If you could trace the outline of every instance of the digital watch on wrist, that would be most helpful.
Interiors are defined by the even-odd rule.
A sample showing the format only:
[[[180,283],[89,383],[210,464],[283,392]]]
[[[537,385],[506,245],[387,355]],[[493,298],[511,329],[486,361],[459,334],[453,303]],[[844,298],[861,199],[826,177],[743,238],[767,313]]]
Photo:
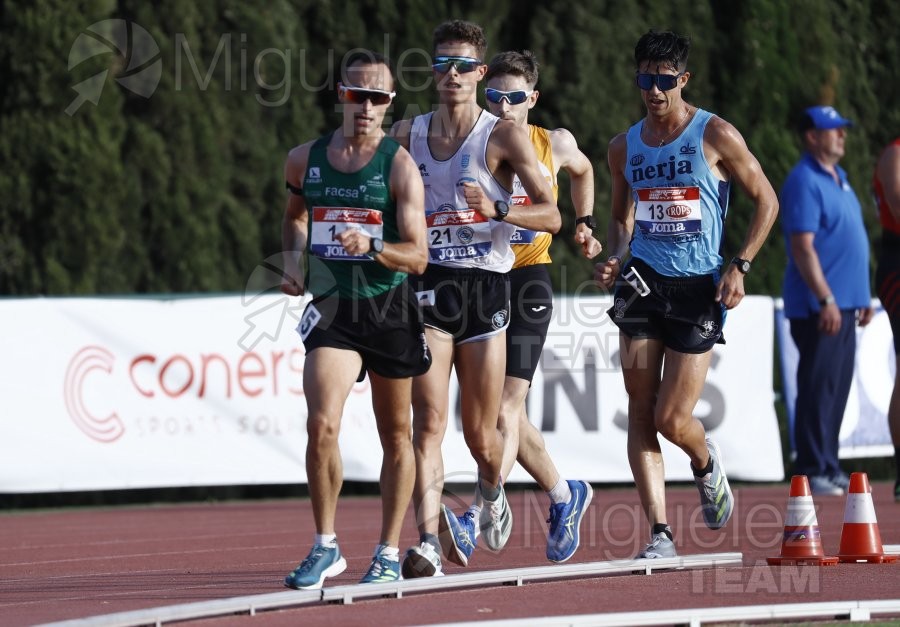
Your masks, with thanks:
[[[731,263],[737,266],[738,269],[741,273],[746,275],[751,269],[751,262],[745,259],[736,257],[732,259]]]
[[[596,221],[592,215],[577,217],[575,221],[576,226],[579,224],[584,224],[592,231],[596,229],[597,225]]]

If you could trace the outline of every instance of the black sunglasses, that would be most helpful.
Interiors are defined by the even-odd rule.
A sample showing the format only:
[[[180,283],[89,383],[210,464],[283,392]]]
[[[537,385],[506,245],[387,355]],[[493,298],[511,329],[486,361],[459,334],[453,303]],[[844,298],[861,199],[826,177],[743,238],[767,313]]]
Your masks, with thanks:
[[[678,79],[684,75],[684,72],[675,75],[663,74],[637,73],[636,77],[636,83],[639,88],[643,90],[650,90],[655,83],[660,91],[669,91],[677,86]]]

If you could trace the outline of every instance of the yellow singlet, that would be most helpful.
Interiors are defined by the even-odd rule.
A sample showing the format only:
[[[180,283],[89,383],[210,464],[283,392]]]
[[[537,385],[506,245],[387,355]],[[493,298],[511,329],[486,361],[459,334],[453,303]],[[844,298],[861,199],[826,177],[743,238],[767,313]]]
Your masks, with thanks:
[[[549,252],[552,236],[546,232],[529,230],[518,227],[511,238],[512,249],[515,254],[513,269],[530,265],[551,263]],[[553,164],[550,133],[547,129],[533,125],[528,125],[530,139],[534,147],[541,171],[549,182],[553,191],[554,199],[558,198],[558,185]],[[531,204],[531,200],[527,195],[519,179],[515,176],[513,184],[512,203],[522,205]]]

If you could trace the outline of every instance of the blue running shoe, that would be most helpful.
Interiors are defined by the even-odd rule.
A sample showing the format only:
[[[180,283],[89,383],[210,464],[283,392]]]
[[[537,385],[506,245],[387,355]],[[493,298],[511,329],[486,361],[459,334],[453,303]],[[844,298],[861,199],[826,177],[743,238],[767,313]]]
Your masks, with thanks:
[[[439,538],[443,554],[452,562],[464,567],[468,566],[468,559],[474,551],[477,541],[475,534],[475,522],[474,513],[467,511],[460,516],[456,516],[450,509],[441,504],[441,514],[439,520]]]
[[[549,530],[546,553],[547,558],[552,562],[561,563],[566,561],[572,557],[579,546],[580,538],[579,525],[592,499],[593,492],[592,488],[587,482],[566,480],[571,492],[570,500],[565,503],[552,504],[550,508]]]
[[[325,578],[335,576],[343,572],[347,567],[346,561],[341,554],[338,546],[328,547],[318,544],[313,546],[306,559],[283,580],[286,587],[297,589],[321,589]]]
[[[386,583],[398,581],[401,578],[400,573],[400,564],[399,559],[392,559],[384,555],[382,551],[386,547],[379,545],[373,557],[371,565],[366,573],[360,581],[361,584],[372,583]]]

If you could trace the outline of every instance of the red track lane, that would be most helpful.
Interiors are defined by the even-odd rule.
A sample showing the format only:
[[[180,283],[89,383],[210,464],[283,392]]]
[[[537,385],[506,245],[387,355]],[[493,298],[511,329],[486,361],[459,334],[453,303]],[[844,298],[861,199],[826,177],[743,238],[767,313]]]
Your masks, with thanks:
[[[33,511],[0,514],[0,625],[12,627],[169,605],[283,591],[281,580],[308,552],[314,530],[309,500],[294,500]],[[321,605],[196,621],[221,625],[403,625],[678,608],[900,598],[900,563],[889,565],[844,564],[822,568],[765,567],[765,557],[779,555],[788,485],[773,486],[737,485],[735,517],[723,531],[708,531],[700,521],[696,489],[683,484],[670,487],[668,508],[680,555],[742,551],[744,567],[613,576],[416,594],[397,599],[360,600],[350,605]],[[645,541],[646,532],[634,489],[598,487],[582,528],[582,544],[572,562],[591,562],[631,558]],[[495,555],[479,546],[470,561],[469,571],[549,565],[544,556],[548,497],[536,491],[510,490],[515,529],[506,550]],[[349,567],[326,585],[355,584],[368,566],[380,523],[380,503],[376,497],[342,498],[338,514],[338,537]],[[826,553],[833,556],[839,548],[845,497],[817,497],[818,521]],[[889,483],[874,484],[873,495],[883,544],[900,544],[900,504],[894,504]],[[417,536],[411,511],[404,526],[404,542],[411,545]],[[452,564],[444,566],[448,576],[463,571]],[[445,501],[459,510],[463,501]]]

